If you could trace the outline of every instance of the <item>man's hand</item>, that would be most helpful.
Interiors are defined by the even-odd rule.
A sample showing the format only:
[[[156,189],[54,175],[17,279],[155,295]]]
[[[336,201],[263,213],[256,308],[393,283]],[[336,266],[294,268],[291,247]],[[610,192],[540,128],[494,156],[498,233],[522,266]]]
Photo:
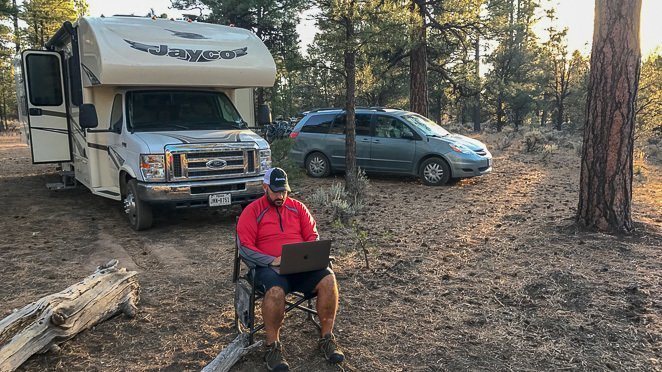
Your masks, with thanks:
[[[281,256],[279,256],[275,258],[270,265],[273,266],[280,266],[281,258]]]

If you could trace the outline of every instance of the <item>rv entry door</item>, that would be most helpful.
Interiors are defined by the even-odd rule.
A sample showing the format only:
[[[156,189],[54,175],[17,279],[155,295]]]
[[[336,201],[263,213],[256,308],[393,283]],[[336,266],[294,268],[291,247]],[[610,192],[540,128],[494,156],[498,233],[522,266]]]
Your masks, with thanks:
[[[25,87],[27,102],[29,137],[33,163],[46,163],[67,162],[71,161],[71,147],[64,87],[61,56],[58,52],[29,50],[23,52],[22,56]]]

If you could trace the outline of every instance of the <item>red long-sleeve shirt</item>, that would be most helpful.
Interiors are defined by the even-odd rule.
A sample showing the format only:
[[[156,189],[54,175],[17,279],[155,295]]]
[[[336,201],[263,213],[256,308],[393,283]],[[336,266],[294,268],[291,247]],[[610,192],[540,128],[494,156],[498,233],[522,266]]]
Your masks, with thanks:
[[[242,257],[257,266],[267,266],[276,257],[281,256],[282,246],[284,244],[318,240],[319,236],[314,219],[304,204],[297,200],[288,197],[283,205],[279,207],[270,204],[266,195],[246,206],[238,221],[237,231]]]

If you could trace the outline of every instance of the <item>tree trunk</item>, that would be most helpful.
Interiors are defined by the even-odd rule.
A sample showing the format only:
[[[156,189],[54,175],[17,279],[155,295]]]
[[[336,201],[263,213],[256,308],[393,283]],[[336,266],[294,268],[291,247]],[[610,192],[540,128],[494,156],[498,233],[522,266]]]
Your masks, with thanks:
[[[481,130],[480,114],[481,108],[480,96],[481,88],[480,65],[480,36],[477,36],[475,46],[475,78],[477,83],[476,92],[474,99],[474,103],[472,117],[474,125],[473,128],[474,132],[480,132]]]
[[[503,118],[504,114],[503,107],[503,98],[501,93],[499,93],[497,99],[497,121],[496,126],[497,132],[501,132],[503,127]]]
[[[618,233],[630,233],[633,229],[631,213],[635,103],[637,94],[641,57],[639,35],[641,0],[622,1],[614,0],[596,0],[593,42],[590,64],[590,71],[581,167],[579,204],[576,220],[580,226],[605,232]]]
[[[12,0],[12,12],[11,17],[13,21],[15,50],[17,54],[21,51],[20,32],[19,26],[18,23],[18,8],[16,2],[16,0]]]
[[[410,57],[410,111],[415,112],[427,117],[428,115],[428,95],[427,72],[427,47],[425,17],[425,2],[421,0],[412,0],[410,7],[412,22],[414,23],[412,31],[412,36],[413,46]]]
[[[61,292],[47,296],[16,311],[0,321],[0,371],[13,371],[34,354],[45,352],[52,349],[57,350],[59,344],[73,337],[77,334],[121,312],[132,318],[136,315],[136,304],[139,299],[139,285],[137,281],[137,272],[117,268],[117,260],[112,260],[82,281],[73,285]]]
[[[346,35],[346,48],[344,54],[344,65],[346,81],[346,98],[345,102],[346,120],[346,161],[345,188],[349,194],[355,197],[358,195],[358,174],[356,156],[355,94],[356,76],[356,66],[355,64],[356,54],[353,43],[354,37],[354,24],[350,14],[345,17]],[[352,11],[354,8],[354,0],[350,4]]]
[[[562,126],[564,114],[564,105],[563,101],[560,101],[557,105],[557,114],[555,130],[561,131],[562,130]]]

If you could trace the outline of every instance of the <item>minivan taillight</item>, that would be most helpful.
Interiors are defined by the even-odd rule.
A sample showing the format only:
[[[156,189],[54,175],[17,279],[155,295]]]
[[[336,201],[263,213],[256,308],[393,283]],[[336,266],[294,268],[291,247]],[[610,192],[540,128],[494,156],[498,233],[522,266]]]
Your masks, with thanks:
[[[299,132],[291,132],[289,136],[290,138],[294,139],[298,136]]]

